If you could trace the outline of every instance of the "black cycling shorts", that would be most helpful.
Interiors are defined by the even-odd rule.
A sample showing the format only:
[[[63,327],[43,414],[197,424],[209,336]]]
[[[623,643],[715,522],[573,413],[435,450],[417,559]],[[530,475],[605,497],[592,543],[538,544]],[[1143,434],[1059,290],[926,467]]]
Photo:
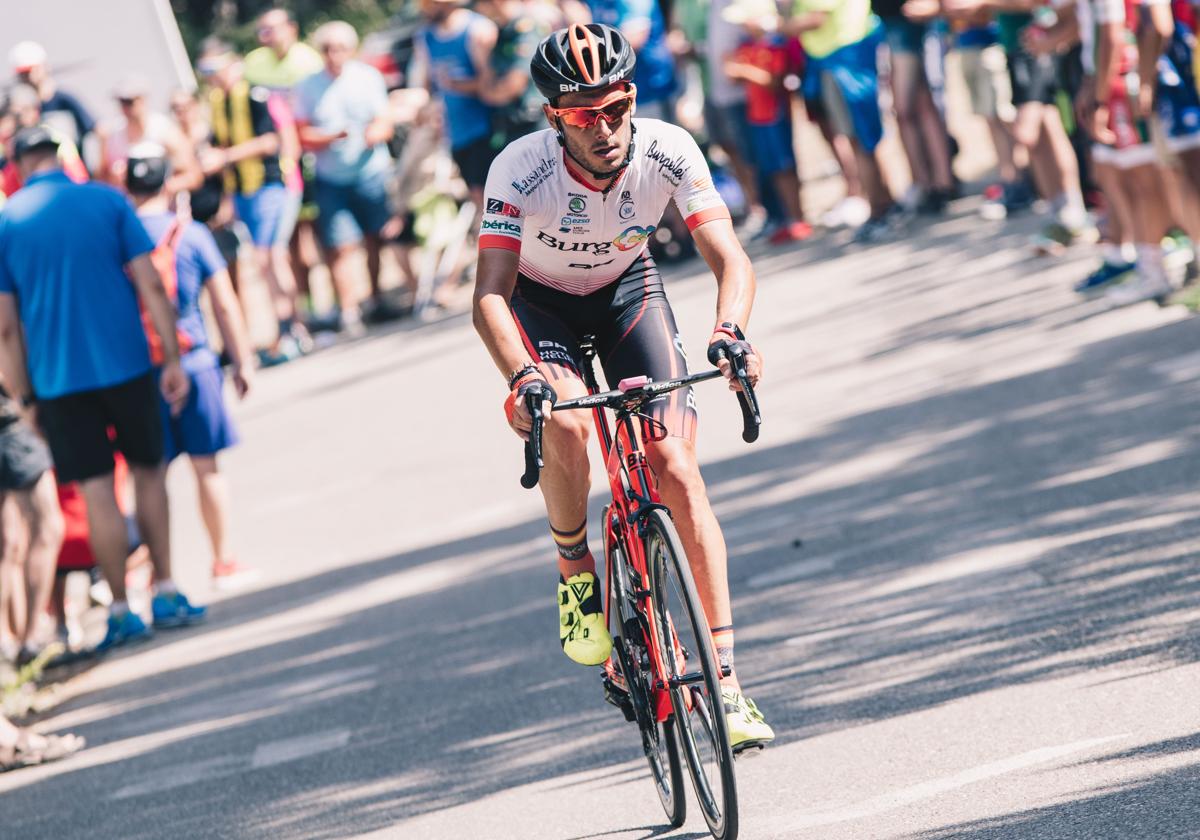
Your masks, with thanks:
[[[153,373],[147,373],[129,381],[105,388],[69,394],[61,397],[38,401],[38,417],[47,437],[54,461],[59,482],[63,484],[95,478],[112,472],[114,468],[114,449],[120,451],[132,466],[154,466],[163,462],[164,440],[158,393]]]
[[[551,288],[520,274],[510,305],[529,352],[542,364],[551,382],[566,377],[580,378],[583,359],[578,343],[584,335],[595,336],[597,356],[609,387],[614,389],[622,379],[647,375],[657,382],[687,375],[687,362],[672,310],[666,298],[661,277],[652,258],[645,254],[614,282],[588,295],[576,295]],[[646,413],[665,428],[668,434],[694,441],[698,416],[692,386],[660,396],[647,404]],[[647,437],[659,437],[647,428]]]
[[[1028,103],[1055,104],[1060,85],[1058,77],[1058,66],[1053,56],[1045,55],[1036,56],[1022,49],[1007,54],[1009,75],[1011,84],[1013,105],[1017,107]]]
[[[18,421],[10,423],[0,431],[0,491],[30,490],[53,465],[47,444],[27,423]]]

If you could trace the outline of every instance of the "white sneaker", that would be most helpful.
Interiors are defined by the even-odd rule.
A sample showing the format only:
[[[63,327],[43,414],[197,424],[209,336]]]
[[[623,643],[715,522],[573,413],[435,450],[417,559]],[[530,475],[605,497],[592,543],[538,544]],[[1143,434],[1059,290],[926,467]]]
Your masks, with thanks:
[[[1109,305],[1114,308],[1123,307],[1150,300],[1165,298],[1171,294],[1173,290],[1171,284],[1164,279],[1150,278],[1143,275],[1139,275],[1133,279],[1110,290],[1104,296]]]
[[[842,199],[821,217],[820,221],[821,225],[827,228],[849,227],[856,228],[860,227],[870,218],[870,205],[866,200],[860,197],[848,196]]]

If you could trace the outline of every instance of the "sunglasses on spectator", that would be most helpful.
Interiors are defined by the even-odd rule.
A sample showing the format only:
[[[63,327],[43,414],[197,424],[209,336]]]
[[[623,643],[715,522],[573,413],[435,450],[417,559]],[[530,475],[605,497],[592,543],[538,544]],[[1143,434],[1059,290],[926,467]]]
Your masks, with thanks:
[[[118,97],[117,100],[120,106],[125,107],[132,107],[137,102],[140,97]]]
[[[586,107],[550,108],[550,112],[568,126],[584,129],[592,128],[601,120],[610,125],[618,124],[631,109],[636,95],[636,88],[630,84],[629,89],[610,101],[597,106]]]

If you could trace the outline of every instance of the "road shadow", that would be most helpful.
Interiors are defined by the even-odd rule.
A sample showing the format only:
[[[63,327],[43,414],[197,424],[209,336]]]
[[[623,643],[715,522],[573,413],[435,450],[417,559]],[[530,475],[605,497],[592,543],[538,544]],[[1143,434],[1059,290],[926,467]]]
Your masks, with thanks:
[[[705,465],[710,493],[729,535],[740,673],[786,743],[935,706],[972,694],[1111,667],[1162,669],[1196,662],[1197,567],[1200,393],[1155,374],[1155,365],[1195,348],[1196,324],[1185,321],[1094,343],[1055,368],[981,385],[958,387],[846,418],[800,439]],[[550,546],[543,521],[535,519],[424,548],[378,558],[223,601],[208,626],[130,655],[158,657],[156,672],[73,699],[58,712],[92,743],[77,763],[6,787],[6,837],[162,836],[164,824],[179,837],[339,838],[396,826],[404,820],[534,783],[619,784],[617,795],[655,801],[631,726],[602,701],[598,674],[570,664],[557,649]],[[1195,781],[1194,767],[1106,791],[1089,791],[1076,803],[945,830],[935,837],[1037,836],[1040,829],[1069,824],[1073,807],[1115,815],[1140,800],[1181,821],[1184,781]],[[97,802],[86,828],[54,804],[68,797]],[[243,635],[227,656],[205,652],[218,636]],[[1073,829],[1060,836],[1105,836]]]

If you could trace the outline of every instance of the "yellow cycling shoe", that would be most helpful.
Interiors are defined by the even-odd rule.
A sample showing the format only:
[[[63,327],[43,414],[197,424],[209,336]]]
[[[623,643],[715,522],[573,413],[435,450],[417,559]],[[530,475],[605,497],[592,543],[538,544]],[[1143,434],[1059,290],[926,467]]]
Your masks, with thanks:
[[[605,622],[600,592],[595,574],[587,571],[573,576],[564,582],[560,576],[558,595],[560,619],[560,642],[566,655],[577,663],[590,666],[603,664],[610,655],[613,643]]]
[[[731,687],[722,687],[722,697],[724,704],[731,748],[736,753],[752,748],[763,748],[775,738],[774,733],[753,701]]]

